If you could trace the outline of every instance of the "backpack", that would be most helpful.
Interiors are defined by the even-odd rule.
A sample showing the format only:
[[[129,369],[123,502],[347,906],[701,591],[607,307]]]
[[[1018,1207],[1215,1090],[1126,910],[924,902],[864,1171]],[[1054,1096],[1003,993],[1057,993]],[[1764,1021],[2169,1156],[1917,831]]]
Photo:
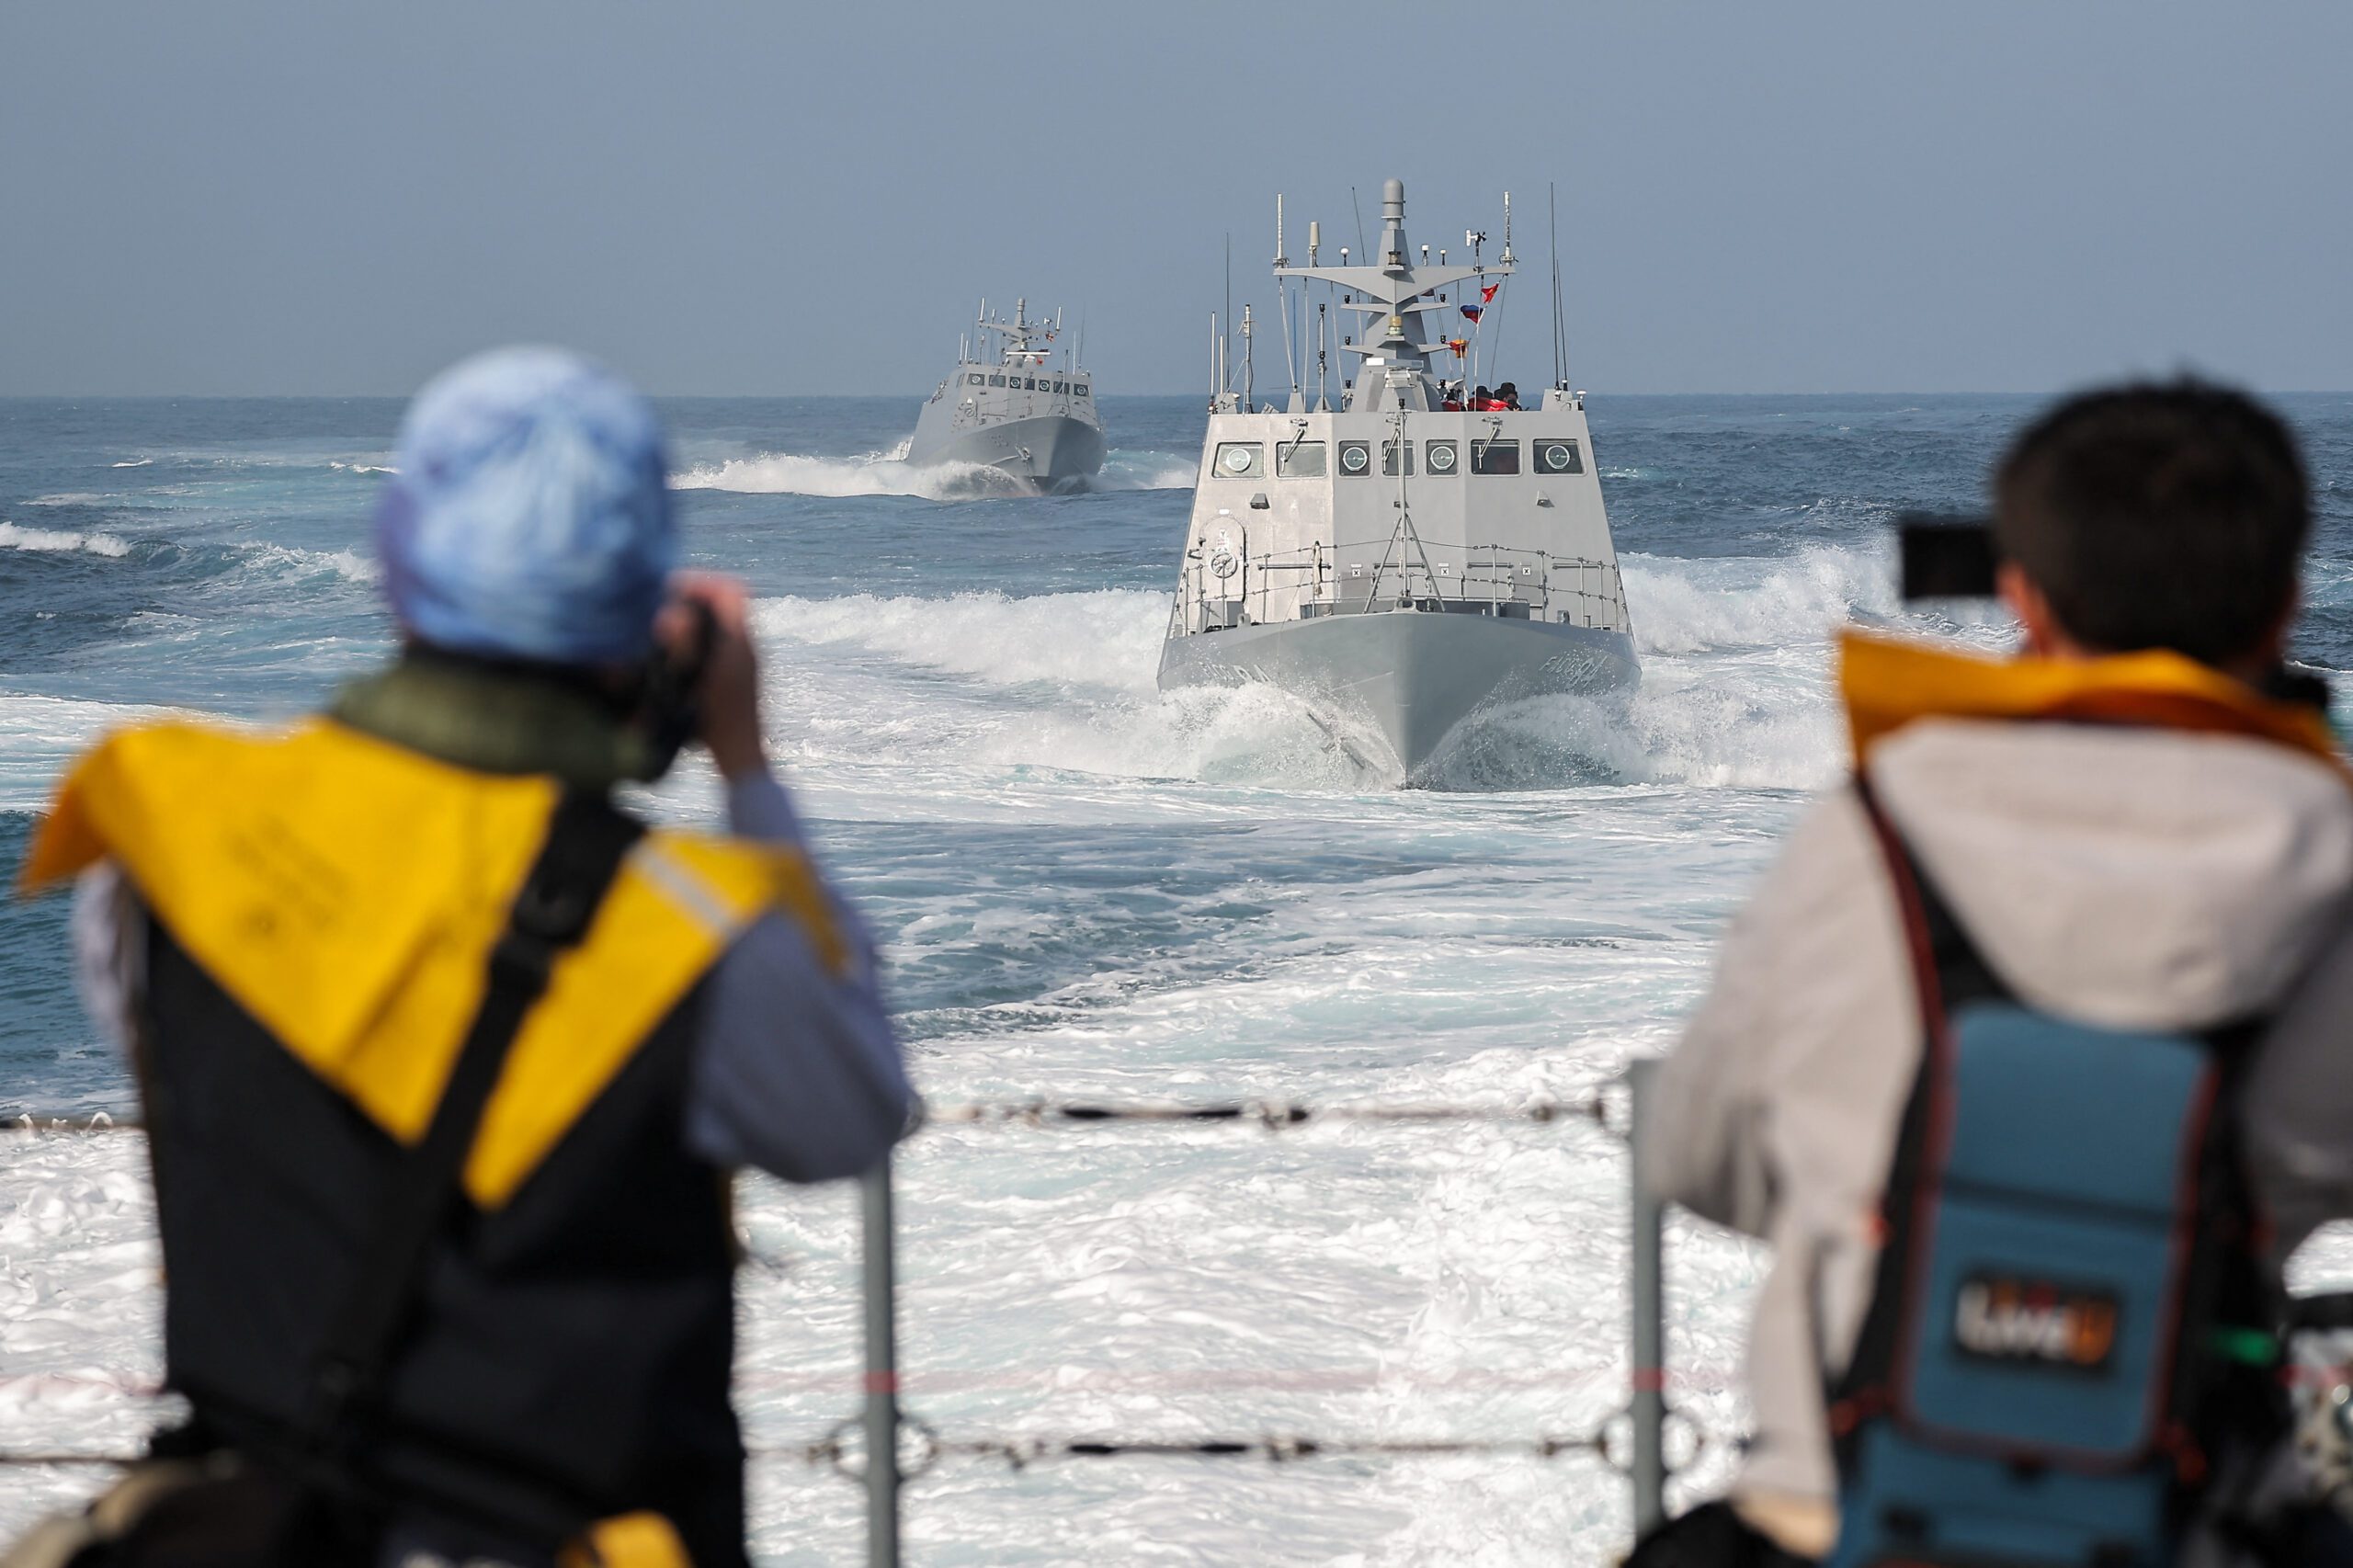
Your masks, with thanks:
[[[1840,1533],[1830,1568],[1901,1564],[2125,1568],[2171,1563],[2191,1522],[2211,1514],[2217,1465],[2267,1446],[2286,1426],[2274,1365],[2279,1307],[2264,1280],[2236,1141],[2234,1090],[2258,1033],[2250,1024],[2196,1033],[2104,1029],[2026,1006],[1989,967],[1864,786],[1862,801],[1881,840],[1905,918],[1924,1021],[1923,1052],[1887,1185],[1877,1279],[1850,1363],[1826,1391],[1840,1476]]]

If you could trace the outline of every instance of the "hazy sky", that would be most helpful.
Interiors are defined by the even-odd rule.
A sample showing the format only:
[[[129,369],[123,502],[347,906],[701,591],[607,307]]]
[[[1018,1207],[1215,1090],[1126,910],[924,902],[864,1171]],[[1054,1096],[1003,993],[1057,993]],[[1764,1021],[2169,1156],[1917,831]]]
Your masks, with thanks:
[[[941,5],[401,0],[373,5],[0,0],[0,393],[406,392],[441,363],[490,343],[535,338],[591,349],[664,393],[917,392],[942,374],[978,295],[1082,310],[1104,391],[1183,392],[1205,385],[1206,315],[1221,300],[1223,234],[1233,232],[1237,295],[1267,305],[1274,193],[1289,193],[1296,255],[1310,216],[1353,249],[1352,183],[1377,225],[1380,181],[1404,178],[1413,238],[1453,247],[1514,191],[1527,274],[1499,326],[1522,381],[1547,378],[1543,190],[1558,181],[1574,381],[1599,392],[2042,390],[2124,370],[2194,365],[2275,390],[2353,388],[2353,5],[1863,0],[1851,4],[1214,4],[1188,0]]]

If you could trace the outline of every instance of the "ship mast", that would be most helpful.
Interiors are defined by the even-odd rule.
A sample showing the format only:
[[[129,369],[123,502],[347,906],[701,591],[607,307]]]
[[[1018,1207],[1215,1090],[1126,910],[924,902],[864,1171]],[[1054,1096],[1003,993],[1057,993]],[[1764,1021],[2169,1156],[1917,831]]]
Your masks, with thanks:
[[[1429,357],[1445,349],[1444,342],[1428,340],[1429,325],[1419,318],[1449,308],[1438,291],[1463,279],[1499,278],[1515,270],[1507,241],[1504,258],[1494,264],[1476,262],[1472,266],[1415,265],[1404,231],[1404,194],[1402,181],[1392,177],[1383,185],[1381,238],[1370,265],[1347,265],[1347,250],[1342,250],[1343,265],[1335,268],[1316,266],[1299,267],[1279,266],[1274,268],[1277,278],[1320,279],[1342,290],[1341,306],[1368,317],[1359,341],[1345,343],[1342,352],[1362,356],[1392,374],[1370,383],[1359,378],[1358,398],[1378,395],[1383,384],[1404,396],[1401,381],[1430,377]]]
[[[1029,323],[1026,317],[1026,297],[1018,297],[1015,319],[1009,322],[988,315],[984,300],[982,317],[978,324],[983,333],[995,333],[1004,340],[999,363],[1007,366],[1041,366],[1049,350],[1031,347],[1033,341],[1051,342],[1059,332],[1060,312],[1053,322]]]

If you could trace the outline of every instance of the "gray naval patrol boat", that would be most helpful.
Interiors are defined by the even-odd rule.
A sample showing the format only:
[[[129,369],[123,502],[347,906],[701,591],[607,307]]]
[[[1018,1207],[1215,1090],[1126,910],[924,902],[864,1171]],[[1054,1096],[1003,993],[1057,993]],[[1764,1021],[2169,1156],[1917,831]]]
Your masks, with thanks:
[[[1408,776],[1445,748],[1467,718],[1493,704],[1530,696],[1631,687],[1639,678],[1630,623],[1583,404],[1566,382],[1557,259],[1552,269],[1554,381],[1532,407],[1519,408],[1509,382],[1484,399],[1465,392],[1483,361],[1476,337],[1515,267],[1506,194],[1503,248],[1484,261],[1484,233],[1465,234],[1472,265],[1449,265],[1407,244],[1402,181],[1386,181],[1379,252],[1357,265],[1320,266],[1320,225],[1312,224],[1305,267],[1284,256],[1279,197],[1275,268],[1291,389],[1283,408],[1255,405],[1249,308],[1242,319],[1243,387],[1231,387],[1230,355],[1212,326],[1214,393],[1187,543],[1158,676],[1161,687],[1267,680],[1379,727]],[[1365,319],[1337,347],[1359,361],[1335,406],[1328,389],[1332,304]],[[1302,386],[1313,350],[1314,392]]]
[[[922,411],[904,460],[913,466],[965,463],[993,468],[1045,490],[1075,487],[1100,472],[1107,449],[1089,373],[1079,368],[1076,349],[1058,353],[1052,346],[1060,335],[1060,321],[1028,323],[1024,299],[1011,322],[991,317],[983,301],[977,327],[982,339],[964,341],[955,371],[936,388]],[[1001,352],[991,361],[982,345],[991,334],[1001,339]]]

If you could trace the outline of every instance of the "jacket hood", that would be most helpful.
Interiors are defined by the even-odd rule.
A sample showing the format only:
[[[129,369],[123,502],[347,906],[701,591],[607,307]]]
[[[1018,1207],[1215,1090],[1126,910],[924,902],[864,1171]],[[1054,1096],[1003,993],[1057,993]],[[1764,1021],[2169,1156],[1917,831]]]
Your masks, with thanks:
[[[1888,814],[1996,972],[2029,1005],[2109,1028],[2207,1028],[2273,1009],[2342,915],[2353,876],[2353,793],[2332,760],[2271,739],[2144,726],[1924,718],[1876,741],[1866,757],[1869,776]]]

